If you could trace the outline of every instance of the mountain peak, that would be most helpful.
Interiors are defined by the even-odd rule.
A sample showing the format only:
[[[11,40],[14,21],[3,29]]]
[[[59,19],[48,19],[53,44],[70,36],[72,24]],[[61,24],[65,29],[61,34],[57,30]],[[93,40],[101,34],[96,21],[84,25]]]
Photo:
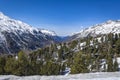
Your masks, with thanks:
[[[109,20],[106,22],[111,23],[109,22],[114,22],[114,20]]]
[[[53,31],[48,30],[44,29],[41,29],[41,32],[48,35],[56,36],[56,33]]]
[[[1,12],[0,13],[0,20],[2,20],[11,19],[9,17],[5,15]]]

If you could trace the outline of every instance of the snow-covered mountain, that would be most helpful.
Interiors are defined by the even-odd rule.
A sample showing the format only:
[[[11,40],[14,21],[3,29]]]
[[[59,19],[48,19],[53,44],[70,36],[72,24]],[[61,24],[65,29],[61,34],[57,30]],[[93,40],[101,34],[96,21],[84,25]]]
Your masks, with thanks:
[[[99,35],[107,34],[112,33],[120,33],[120,20],[115,21],[111,20],[108,21],[104,23],[95,25],[80,31],[80,32],[71,36],[69,36],[69,38],[74,39],[86,37],[91,36],[95,37]]]
[[[20,50],[24,50],[22,49],[28,50],[32,50],[36,49],[40,47],[42,47],[51,43],[56,42],[60,42],[57,40],[61,39],[55,34],[55,32],[43,29],[39,29],[31,26],[21,21],[12,19],[6,16],[1,12],[0,13],[0,53],[15,53],[19,51]]]
[[[45,29],[41,29],[41,32],[48,35],[56,36],[56,33],[54,31],[50,31]]]

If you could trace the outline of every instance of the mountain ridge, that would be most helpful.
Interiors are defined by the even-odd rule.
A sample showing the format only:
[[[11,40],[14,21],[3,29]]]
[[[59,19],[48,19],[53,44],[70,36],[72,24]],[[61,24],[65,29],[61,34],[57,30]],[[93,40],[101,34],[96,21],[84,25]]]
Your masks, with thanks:
[[[18,20],[12,19],[6,16],[1,12],[0,13],[0,53],[15,53],[21,50],[26,49],[30,50],[34,50],[38,48],[40,48],[46,45],[53,43],[59,42],[58,39],[59,41],[60,37],[58,37],[56,33],[52,31],[38,28],[33,27],[23,22]]]
[[[101,35],[112,33],[120,33],[120,20],[109,20],[103,23],[94,25],[82,30],[80,30],[80,32],[76,34],[69,36],[68,35],[69,39],[67,40],[72,40],[86,37],[91,37],[89,36],[94,37]]]
[[[101,35],[112,33],[120,33],[120,20],[109,20],[103,23],[88,27],[88,28],[82,30],[81,29],[79,33],[69,36],[62,37],[58,36],[57,35],[54,31],[32,27],[32,26],[27,24],[23,22],[18,20],[12,19],[9,17],[5,15],[1,12],[0,13],[0,53],[16,53],[21,50],[35,50],[35,49],[43,47],[50,44],[55,43],[65,42],[78,39],[81,38],[88,37],[92,36],[90,37],[95,37]]]

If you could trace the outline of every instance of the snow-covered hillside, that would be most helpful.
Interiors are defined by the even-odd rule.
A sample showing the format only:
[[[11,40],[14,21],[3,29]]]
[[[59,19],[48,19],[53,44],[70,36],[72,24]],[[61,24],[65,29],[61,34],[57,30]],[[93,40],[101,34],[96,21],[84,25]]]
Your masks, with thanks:
[[[74,38],[72,39],[77,38],[78,38],[90,36],[94,36],[94,37],[98,35],[112,33],[120,33],[120,20],[115,21],[111,20],[108,21],[104,23],[95,25],[83,30],[82,30],[78,33],[71,36],[72,37]]]
[[[12,19],[6,16],[1,12],[0,13],[0,53],[15,53],[19,51],[20,50],[24,49],[33,50],[46,45],[54,42],[59,42],[57,38],[59,38],[55,33],[55,32],[49,30],[41,29],[36,28],[29,25],[23,22],[18,20]]]
[[[39,75],[35,76],[30,76],[20,77],[11,75],[5,76],[7,75],[2,75],[0,76],[0,80],[120,80],[120,72],[104,72],[106,73],[102,72],[104,73],[100,72],[101,73],[97,72],[99,73],[92,73],[78,74],[73,75],[61,76],[37,76]]]
[[[38,29],[27,24],[21,21],[12,19],[6,16],[1,12],[0,13],[0,32],[6,31],[9,32],[14,32],[12,31],[17,32],[18,31],[22,33],[23,32],[24,33],[25,32],[30,33],[34,35],[34,31],[39,32],[40,31],[45,34],[48,34],[52,36],[56,36],[55,32],[43,29]]]

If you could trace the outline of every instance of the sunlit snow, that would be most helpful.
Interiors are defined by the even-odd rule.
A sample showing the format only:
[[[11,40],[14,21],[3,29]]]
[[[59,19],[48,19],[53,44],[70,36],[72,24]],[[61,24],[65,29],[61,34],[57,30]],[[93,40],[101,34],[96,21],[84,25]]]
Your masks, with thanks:
[[[106,73],[102,72],[98,73],[99,72],[95,73],[89,73],[79,74],[71,75],[63,76],[65,75],[61,76],[63,75],[59,76],[37,76],[39,75],[33,76],[29,76],[21,77],[10,75],[6,76],[5,74],[4,76],[2,75],[0,76],[0,80],[120,80],[120,72],[104,72]]]

